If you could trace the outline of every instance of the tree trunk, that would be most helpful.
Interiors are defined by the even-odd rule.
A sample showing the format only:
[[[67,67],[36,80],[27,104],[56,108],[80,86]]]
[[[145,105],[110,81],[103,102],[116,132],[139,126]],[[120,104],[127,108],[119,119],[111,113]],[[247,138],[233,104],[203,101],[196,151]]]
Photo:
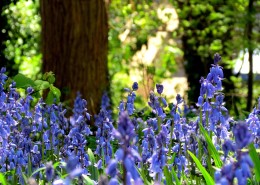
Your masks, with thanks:
[[[254,0],[249,0],[248,11],[248,21],[246,27],[246,34],[248,47],[249,59],[248,58],[249,64],[248,82],[248,90],[247,105],[246,109],[249,113],[250,112],[252,107],[253,93],[253,48],[252,44],[253,24],[253,4]]]
[[[107,56],[108,36],[108,26],[106,5],[104,0],[41,0],[42,32],[43,72],[53,71],[56,77],[55,85],[62,90],[62,100],[70,100],[73,104],[73,100],[76,96],[78,90],[88,102],[88,110],[93,115],[99,110],[102,94],[108,87],[109,82],[108,79]]]

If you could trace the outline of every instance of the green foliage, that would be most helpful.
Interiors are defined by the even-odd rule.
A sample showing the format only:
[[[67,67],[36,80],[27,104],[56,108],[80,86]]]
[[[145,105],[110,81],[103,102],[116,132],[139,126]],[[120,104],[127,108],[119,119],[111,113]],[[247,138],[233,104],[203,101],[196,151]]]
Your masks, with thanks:
[[[5,177],[1,172],[0,175],[0,183],[3,185],[7,185],[7,183]]]
[[[227,107],[238,116],[240,111],[235,108],[234,102],[242,103],[245,99],[240,95],[243,89],[238,88],[237,85],[231,77],[233,74],[233,68],[235,63],[235,59],[239,56],[239,53],[248,47],[245,35],[245,28],[248,22],[248,18],[247,11],[248,1],[239,0],[237,1],[222,1],[208,0],[207,3],[197,0],[190,0],[186,1],[178,0],[172,2],[176,8],[180,19],[180,24],[177,32],[182,41],[186,71],[190,88],[188,95],[190,102],[194,100],[199,95],[199,87],[196,85],[200,78],[200,76],[204,76],[208,73],[206,71],[212,60],[209,56],[211,56],[217,52],[224,57],[222,59],[222,64],[226,70],[225,74],[226,82],[223,83],[226,96]],[[254,31],[253,36],[254,43],[249,43],[255,46],[259,45],[259,41],[257,42],[257,31]],[[254,30],[259,30],[259,23],[255,22],[254,25]],[[257,8],[257,4],[253,5]]]
[[[33,96],[36,98],[40,98],[41,97],[40,94],[42,91],[46,91],[48,92],[45,101],[47,104],[51,104],[54,102],[59,103],[60,101],[61,93],[59,89],[53,85],[55,81],[55,77],[53,73],[52,72],[48,72],[44,74],[42,79],[33,80],[30,78],[29,78],[22,74],[18,74],[12,79],[16,82],[16,86],[19,90],[20,89],[26,90],[28,87],[32,87],[34,90]]]
[[[256,177],[257,182],[259,183],[260,181],[260,160],[259,155],[256,150],[253,143],[252,142],[249,146],[249,153],[252,160],[254,164],[254,170]]]
[[[37,75],[40,71],[41,64],[41,60],[40,45],[39,46],[41,28],[40,23],[39,0],[18,0],[17,2],[13,2],[7,7],[3,13],[7,18],[10,26],[10,30],[4,30],[8,32],[8,34],[10,39],[5,42],[6,47],[5,51],[5,55],[8,60],[14,60],[19,67],[19,72],[35,79]]]
[[[209,156],[207,157],[212,157],[214,161],[217,168],[221,168],[222,166],[222,162],[220,158],[219,154],[214,145],[212,141],[212,140],[207,132],[204,128],[200,122],[199,128],[200,126],[200,130],[203,136],[204,136],[208,147],[207,147],[209,152]]]
[[[175,57],[181,55],[182,53],[174,42],[169,40],[168,38],[164,39],[159,47],[158,55],[153,59],[152,64],[148,64],[143,60],[145,60],[144,56],[140,59],[135,56],[142,55],[143,48],[147,48],[149,39],[156,36],[158,32],[166,32],[166,24],[158,15],[158,11],[164,10],[166,8],[165,4],[152,1],[137,1],[135,0],[130,2],[124,1],[111,1],[109,12],[110,17],[109,22],[111,28],[109,32],[109,46],[108,63],[111,82],[111,91],[113,91],[112,102],[116,107],[119,103],[118,98],[121,94],[123,88],[135,81],[139,82],[144,90],[144,96],[146,99],[151,89],[151,84],[149,84],[148,79],[157,83],[161,82],[165,78],[171,78],[173,72],[177,70]],[[137,103],[137,107],[142,107],[144,100],[139,99]],[[137,71],[141,74],[139,75],[135,74]],[[171,33],[169,32],[169,37],[171,37]],[[171,15],[164,15],[169,17]],[[165,3],[168,7],[169,4]],[[129,76],[135,76],[134,78]]]
[[[214,185],[214,181],[213,179],[207,171],[202,165],[198,159],[192,152],[188,151],[189,154],[192,158],[196,164],[198,168],[202,174],[205,180],[207,185]]]
[[[94,165],[96,162],[94,155],[91,149],[89,147],[88,149],[88,153],[89,159],[92,165],[91,166],[89,169],[90,174],[91,174],[90,178],[93,180],[97,181],[99,178],[98,170],[97,169]]]
[[[17,74],[13,79],[16,83],[16,87],[19,88],[25,89],[29,87],[34,87],[35,85],[34,81],[22,74]]]
[[[84,174],[82,176],[84,180],[84,183],[87,185],[94,185],[93,179],[92,181],[91,178],[88,176]]]

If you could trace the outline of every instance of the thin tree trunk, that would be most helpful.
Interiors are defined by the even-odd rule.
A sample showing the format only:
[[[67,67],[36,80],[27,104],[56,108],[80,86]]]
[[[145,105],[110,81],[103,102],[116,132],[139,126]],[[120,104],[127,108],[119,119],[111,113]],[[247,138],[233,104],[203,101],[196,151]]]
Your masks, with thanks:
[[[93,114],[98,112],[102,94],[108,87],[107,48],[108,44],[108,26],[106,5],[104,0],[41,0],[42,32],[43,72],[53,71],[56,77],[55,85],[62,90],[62,100],[71,100],[72,103],[76,95],[78,90],[88,102],[88,109]]]
[[[252,107],[253,91],[253,52],[252,39],[253,21],[252,15],[253,13],[253,4],[254,0],[249,0],[248,11],[248,17],[247,32],[246,31],[248,42],[247,41],[248,45],[249,61],[249,65],[248,82],[248,90],[247,105],[246,110],[249,111],[250,111]]]

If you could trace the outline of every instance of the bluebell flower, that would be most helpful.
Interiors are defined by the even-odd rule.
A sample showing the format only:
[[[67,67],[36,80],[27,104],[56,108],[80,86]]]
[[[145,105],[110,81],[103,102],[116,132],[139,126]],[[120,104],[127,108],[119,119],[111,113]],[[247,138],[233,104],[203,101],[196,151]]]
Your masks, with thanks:
[[[162,96],[158,97],[152,92],[150,92],[150,102],[149,100],[148,105],[153,109],[153,113],[162,118],[163,120],[166,116],[166,113],[165,115],[163,108],[161,108],[166,106],[164,105],[168,105],[167,104],[166,100],[165,103],[162,104],[162,107],[160,102],[162,97],[160,97]]]
[[[214,64],[216,65],[219,64],[217,63],[221,61],[221,56],[217,53],[215,54],[214,55]]]
[[[160,94],[162,94],[164,87],[162,84],[156,84],[157,93]]]
[[[147,121],[147,125],[153,129],[154,131],[158,130],[158,120],[155,118],[149,118]]]
[[[239,123],[234,125],[233,130],[234,135],[236,144],[236,147],[239,149],[241,149],[248,145],[252,140],[252,137],[250,131],[249,132],[248,127],[245,123],[241,122]]]
[[[106,165],[112,156],[112,147],[110,143],[113,138],[112,135],[112,131],[114,127],[113,127],[112,123],[109,118],[110,115],[109,114],[106,110],[101,110],[99,114],[95,117],[95,124],[97,127],[96,138],[97,143],[97,147],[95,153],[102,158],[103,155],[105,162]]]
[[[157,144],[156,143],[155,133],[154,132],[152,127],[150,126],[147,128],[143,129],[144,137],[142,141],[142,159],[143,163],[147,163],[145,162],[151,157],[153,153],[156,149]]]
[[[117,179],[116,178],[112,178],[109,182],[108,185],[119,185],[119,183]]]
[[[156,137],[157,148],[154,152],[152,156],[149,160],[149,161],[151,164],[149,169],[150,173],[150,174],[154,179],[159,181],[160,183],[163,177],[163,169],[166,164],[167,159],[167,155],[168,150],[167,146],[169,142],[168,134],[169,134],[167,129],[166,126],[162,125],[161,131],[159,133]]]
[[[259,96],[258,101],[257,105],[254,108],[252,112],[251,112],[246,120],[247,126],[248,124],[248,129],[250,130],[252,134],[252,138],[254,142],[255,147],[258,148],[260,147],[260,97]]]
[[[132,86],[132,90],[131,90],[127,88],[126,90],[128,93],[127,100],[126,104],[124,101],[121,101],[119,107],[118,106],[119,111],[119,115],[120,114],[126,110],[127,110],[128,114],[131,115],[133,114],[135,110],[134,106],[134,102],[136,98],[136,94],[133,92],[136,91],[138,89],[138,85],[137,82],[133,82],[135,83]]]
[[[106,169],[106,173],[111,177],[112,177],[112,178],[116,176],[118,172],[117,168],[117,164],[118,164],[117,160],[113,159],[112,158],[109,162],[109,163]]]
[[[231,151],[232,152],[236,151],[234,150],[236,149],[234,144],[231,140],[227,139],[227,141],[226,139],[222,147],[224,154],[225,159],[227,157],[229,152]]]
[[[221,180],[225,179],[229,184],[233,184],[234,178],[236,177],[238,181],[238,184],[245,184],[246,181],[247,183],[247,179],[251,177],[251,168],[253,167],[253,163],[250,157],[247,152],[242,151],[242,149],[248,145],[251,141],[252,140],[251,133],[250,133],[246,124],[242,122],[238,122],[240,123],[235,124],[233,128],[233,132],[235,139],[235,144],[233,144],[230,140],[226,140],[223,146],[224,155],[225,159],[227,156],[229,151],[233,151],[234,152],[236,157],[236,161],[232,161],[228,164],[223,166],[220,172],[221,172],[220,175],[216,175],[217,179],[215,179],[216,183],[217,184],[221,184]]]
[[[81,175],[83,173],[83,169],[80,167],[79,158],[76,156],[70,156],[67,161],[66,166],[66,170],[70,178],[72,179],[76,177]]]
[[[138,83],[136,82],[134,82],[132,86],[132,90],[134,91],[138,90]]]
[[[113,130],[113,134],[115,138],[119,140],[119,148],[116,152],[115,154],[117,161],[121,161],[124,167],[123,176],[123,181],[126,182],[130,181],[130,179],[132,179],[136,182],[138,182],[140,178],[138,173],[135,167],[135,161],[140,162],[141,158],[137,151],[133,149],[132,145],[136,144],[135,143],[134,139],[136,135],[135,133],[134,126],[129,117],[127,113],[128,112],[123,112],[119,115],[118,128]],[[126,174],[129,172],[129,175]]]
[[[45,172],[47,181],[50,182],[51,182],[54,176],[54,168],[52,162],[47,162],[46,165]]]

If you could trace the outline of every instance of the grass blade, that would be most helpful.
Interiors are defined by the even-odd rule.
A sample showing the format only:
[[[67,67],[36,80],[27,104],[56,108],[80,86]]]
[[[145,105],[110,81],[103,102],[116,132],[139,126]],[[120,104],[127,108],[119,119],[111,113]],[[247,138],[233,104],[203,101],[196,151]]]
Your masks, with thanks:
[[[145,174],[144,169],[146,169],[142,167],[140,168],[136,168],[139,174],[144,182],[145,185],[151,185],[151,184],[148,180],[146,175]]]
[[[5,178],[3,174],[1,172],[0,174],[0,183],[3,185],[7,185],[7,183]]]
[[[211,157],[212,156],[213,159],[215,163],[215,165],[217,168],[221,168],[222,166],[222,162],[220,158],[219,154],[214,145],[212,142],[212,141],[207,132],[200,123],[200,130],[201,132],[204,136],[208,146],[208,150]]]
[[[96,163],[94,155],[91,149],[89,147],[88,149],[88,154],[91,164],[89,167],[89,172],[91,175],[90,174],[91,179],[96,180],[94,181],[98,181],[98,171],[96,167],[93,165]]]
[[[171,175],[167,166],[165,166],[164,169],[163,169],[166,180],[166,184],[171,184],[173,182],[172,175]]]
[[[172,170],[172,173],[174,177],[176,184],[177,185],[181,185],[180,181],[177,176],[176,172],[174,171],[174,167]]]
[[[260,161],[259,156],[255,148],[253,143],[252,142],[249,146],[249,153],[252,160],[254,164],[254,169],[256,177],[257,182],[260,182]]]
[[[94,185],[94,183],[87,175],[83,174],[82,176],[84,180],[84,183],[87,185]]]
[[[207,185],[214,185],[214,181],[210,175],[207,171],[202,165],[198,159],[197,158],[192,152],[188,151],[189,154],[192,158],[196,164],[198,168],[202,174],[205,180]]]

